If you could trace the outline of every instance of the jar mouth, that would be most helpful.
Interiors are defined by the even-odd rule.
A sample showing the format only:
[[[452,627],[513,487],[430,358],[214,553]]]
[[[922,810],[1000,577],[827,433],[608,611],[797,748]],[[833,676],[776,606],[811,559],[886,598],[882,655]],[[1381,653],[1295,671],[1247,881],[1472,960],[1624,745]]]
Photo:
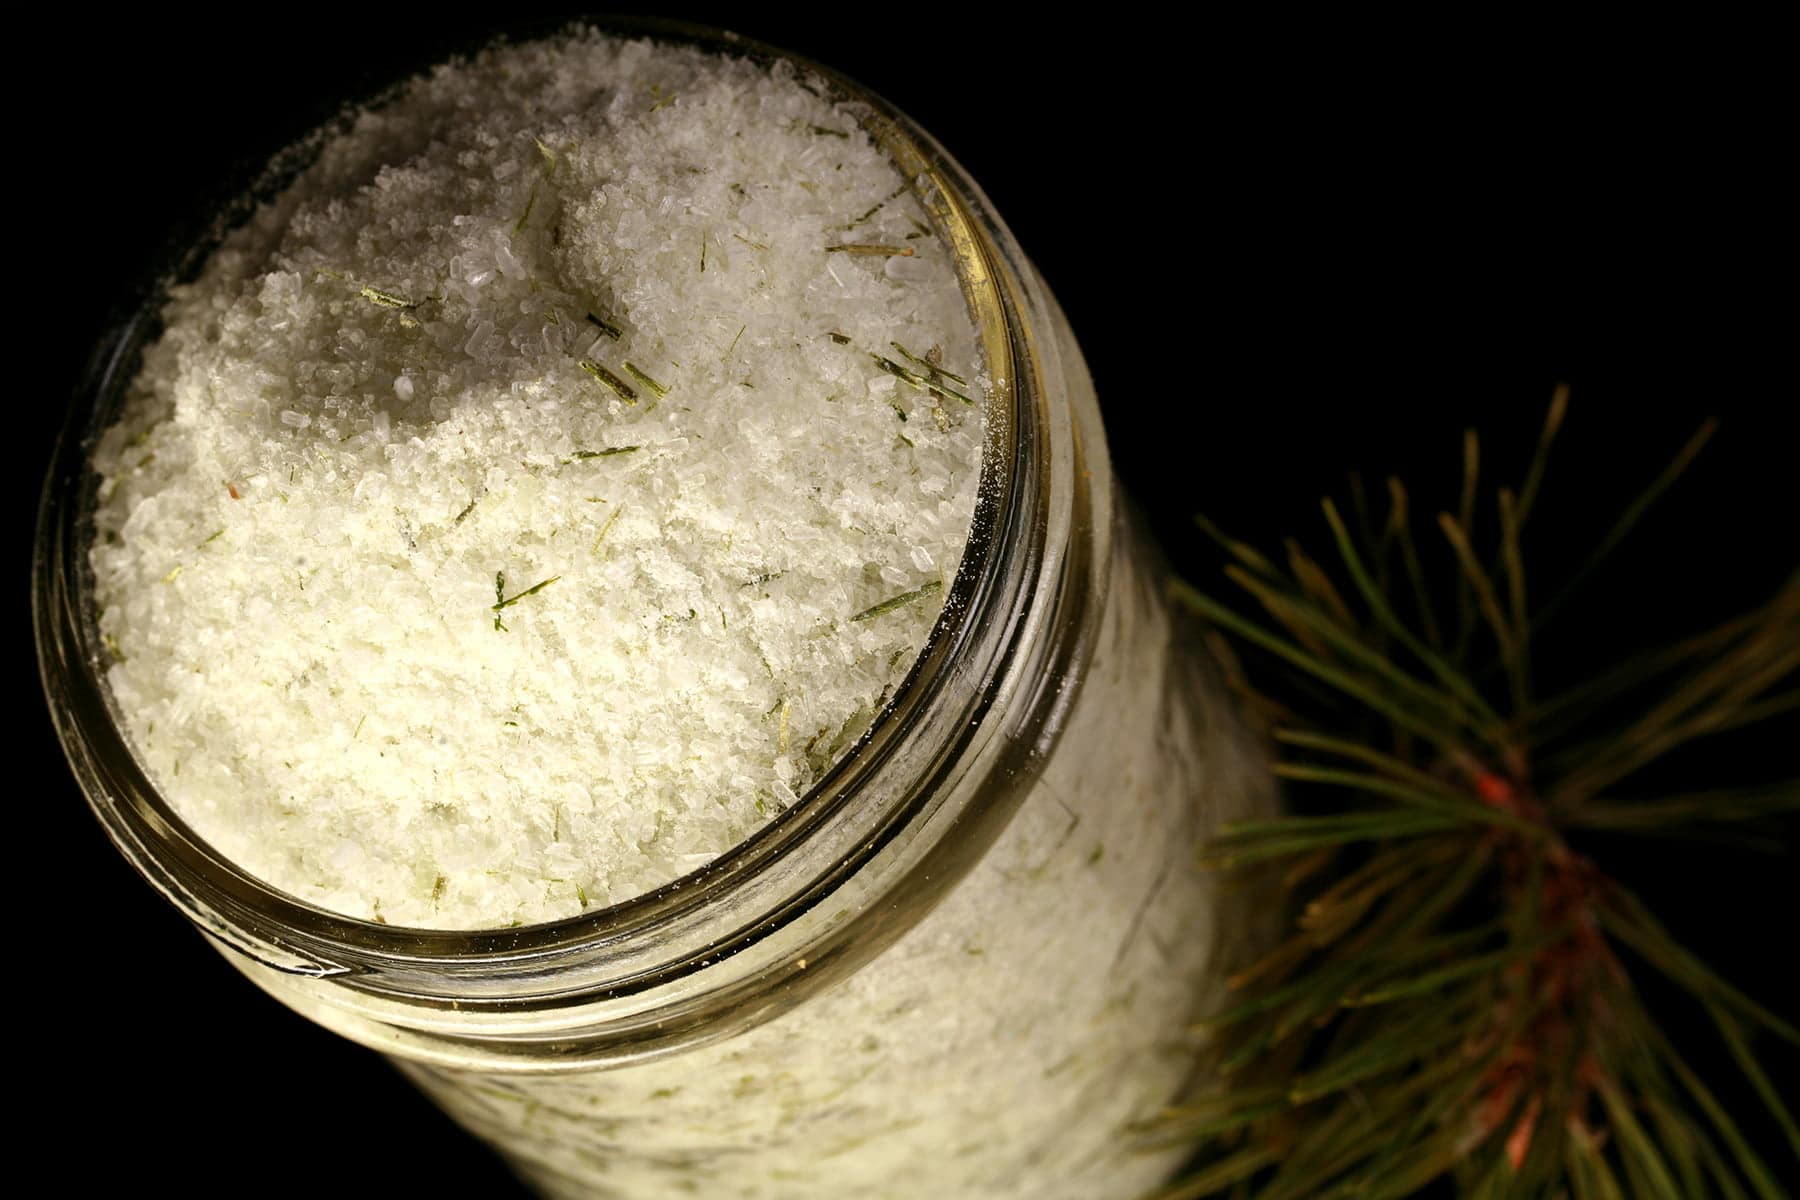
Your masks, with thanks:
[[[96,621],[87,553],[97,480],[89,464],[89,448],[135,374],[140,350],[158,333],[161,287],[96,349],[56,446],[40,504],[33,562],[33,615],[42,681],[60,740],[90,804],[112,839],[147,879],[211,936],[282,974],[335,977],[357,989],[480,1010],[540,1009],[641,995],[757,944],[815,905],[907,831],[937,802],[938,773],[953,771],[960,748],[1006,681],[1020,641],[1041,622],[1045,587],[1054,584],[1044,546],[1056,515],[1048,513],[1042,363],[1028,314],[1042,305],[1021,270],[1022,258],[974,183],[936,142],[885,101],[827,67],[731,33],[671,21],[606,19],[596,26],[607,35],[649,37],[760,61],[784,61],[862,110],[864,128],[896,164],[952,254],[991,380],[978,493],[967,546],[929,639],[904,681],[865,734],[797,803],[701,868],[641,895],[573,917],[509,929],[440,930],[392,926],[336,914],[276,890],[225,858],[178,816],[140,766],[113,708]],[[289,157],[244,193],[248,202],[269,194],[296,169]],[[868,811],[877,778],[888,781],[880,811]],[[892,786],[902,758],[913,787]],[[184,268],[197,267],[210,243],[189,252]],[[922,733],[934,746],[920,775]],[[578,959],[585,965],[575,983],[564,968]]]

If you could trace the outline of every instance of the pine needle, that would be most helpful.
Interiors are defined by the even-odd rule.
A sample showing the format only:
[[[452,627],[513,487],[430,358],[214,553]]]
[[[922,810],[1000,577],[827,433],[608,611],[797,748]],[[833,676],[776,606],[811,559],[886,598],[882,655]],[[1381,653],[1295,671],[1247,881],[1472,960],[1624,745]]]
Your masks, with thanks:
[[[933,580],[916,589],[893,597],[870,607],[850,617],[852,622],[864,622],[895,611],[941,590],[943,585],[941,581]]]
[[[590,359],[582,359],[578,364],[581,369],[600,382],[627,404],[635,406],[638,402],[636,392],[620,378],[604,366]]]
[[[1401,480],[1390,476],[1388,483],[1391,505],[1389,527],[1401,551],[1402,560],[1413,594],[1415,609],[1428,645],[1440,652],[1443,648],[1443,640],[1411,531],[1407,493]]]
[[[1537,614],[1533,630],[1540,631],[1556,617],[1571,597],[1684,472],[1717,430],[1718,422],[1709,418],[1684,445],[1673,460],[1631,504],[1586,557],[1581,568]]]
[[[1182,582],[1170,593],[1238,645],[1227,675],[1255,711],[1276,715],[1275,741],[1304,758],[1272,767],[1307,800],[1305,813],[1227,824],[1206,848],[1205,861],[1218,869],[1252,868],[1302,899],[1287,936],[1230,975],[1231,1000],[1197,1026],[1211,1036],[1215,1090],[1141,1132],[1157,1144],[1187,1136],[1203,1147],[1195,1168],[1158,1197],[1242,1200],[1400,1199],[1445,1179],[1476,1200],[1779,1197],[1779,1183],[1729,1113],[1662,1035],[1633,990],[1634,972],[1648,967],[1701,1001],[1737,1069],[1799,1160],[1800,1125],[1751,1042],[1757,1032],[1800,1046],[1795,1025],[1732,986],[1673,938],[1640,902],[1564,841],[1569,828],[1756,840],[1760,821],[1800,811],[1800,781],[1627,800],[1607,792],[1695,738],[1752,725],[1800,706],[1800,572],[1767,606],[1540,703],[1533,695],[1532,644],[1558,600],[1533,612],[1523,539],[1569,399],[1557,389],[1521,488],[1497,488],[1493,549],[1475,547],[1481,448],[1473,431],[1465,435],[1458,507],[1438,519],[1454,561],[1455,641],[1445,642],[1438,599],[1411,535],[1409,493],[1390,479],[1388,514],[1378,530],[1353,480],[1354,535],[1331,500],[1322,506],[1350,588],[1295,541],[1285,544],[1285,567],[1196,517],[1229,559],[1224,572],[1269,618],[1266,625]],[[1685,469],[1711,432],[1709,422],[1627,509],[1595,551],[1602,558]],[[1582,731],[1652,682],[1660,691],[1638,716],[1584,740]],[[1483,693],[1490,639],[1504,667],[1503,702]]]
[[[1548,461],[1550,448],[1561,427],[1566,416],[1570,393],[1569,385],[1559,384],[1555,389],[1537,445],[1518,498],[1516,525],[1521,531],[1532,511]]]

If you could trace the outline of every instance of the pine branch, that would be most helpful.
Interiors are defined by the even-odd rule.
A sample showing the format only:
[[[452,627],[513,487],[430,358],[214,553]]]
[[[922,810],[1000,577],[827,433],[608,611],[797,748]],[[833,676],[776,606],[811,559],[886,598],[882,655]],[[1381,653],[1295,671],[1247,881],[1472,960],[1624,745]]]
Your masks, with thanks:
[[[1800,573],[1758,610],[1543,702],[1533,694],[1532,644],[1588,570],[1534,610],[1523,543],[1569,398],[1559,387],[1521,486],[1496,489],[1493,551],[1477,551],[1481,447],[1469,432],[1457,509],[1437,519],[1456,571],[1448,603],[1434,593],[1412,533],[1408,490],[1388,480],[1389,512],[1377,528],[1354,481],[1350,523],[1328,499],[1322,506],[1344,577],[1338,578],[1295,541],[1284,544],[1285,566],[1197,518],[1232,561],[1225,574],[1274,624],[1266,625],[1187,583],[1172,594],[1244,649],[1250,670],[1230,654],[1228,676],[1290,755],[1274,767],[1306,812],[1228,826],[1205,852],[1214,867],[1270,875],[1299,902],[1288,937],[1231,976],[1232,999],[1198,1026],[1212,1038],[1215,1085],[1142,1131],[1151,1142],[1197,1141],[1196,1166],[1155,1200],[1406,1197],[1442,1179],[1470,1197],[1761,1197],[1781,1195],[1775,1174],[1707,1084],[1676,1053],[1635,991],[1634,974],[1648,968],[1699,999],[1729,1057],[1800,1163],[1800,1123],[1754,1048],[1758,1035],[1800,1044],[1795,1026],[1728,983],[1664,929],[1644,904],[1569,845],[1569,831],[1724,837],[1785,850],[1767,823],[1800,810],[1800,781],[1657,796],[1632,795],[1675,748],[1800,707]],[[1686,469],[1714,429],[1709,421],[1615,522],[1589,560],[1608,554]],[[1654,700],[1635,717],[1589,729],[1654,682]]]

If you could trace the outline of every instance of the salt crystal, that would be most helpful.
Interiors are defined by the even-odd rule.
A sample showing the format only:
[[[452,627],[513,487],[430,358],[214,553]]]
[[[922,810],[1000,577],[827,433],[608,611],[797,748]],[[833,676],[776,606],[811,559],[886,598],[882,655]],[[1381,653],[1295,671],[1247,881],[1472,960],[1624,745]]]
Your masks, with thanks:
[[[471,358],[479,358],[485,353],[493,337],[495,330],[495,323],[490,320],[482,320],[466,343],[465,351]]]
[[[904,282],[913,282],[927,280],[933,277],[936,269],[935,265],[929,261],[918,257],[894,255],[885,259],[884,274],[891,279]]]
[[[908,672],[939,611],[941,592],[854,624],[847,618],[935,580],[960,560],[974,504],[982,434],[978,416],[945,429],[922,417],[931,400],[872,361],[891,343],[943,350],[945,364],[983,387],[979,345],[945,247],[908,237],[926,214],[852,114],[753,63],[664,47],[590,39],[576,51],[504,50],[415,81],[375,123],[355,126],[175,295],[117,428],[96,453],[102,488],[91,557],[105,627],[130,649],[108,680],[146,768],[179,813],[250,872],[313,904],[398,925],[456,928],[548,921],[636,895],[715,858],[805,793],[825,766],[804,749],[872,713]],[[920,249],[908,259],[826,253],[849,219],[880,204],[856,237]],[[154,459],[119,449],[164,412],[167,395],[210,398],[157,427]],[[554,128],[559,148],[552,201],[535,138]],[[641,98],[678,77],[680,101],[651,112]],[[219,479],[263,481],[232,500]],[[515,53],[547,68],[512,72]],[[780,249],[750,252],[733,235]]]
[[[497,238],[494,247],[495,260],[501,272],[514,279],[521,279],[527,277],[525,268],[506,240]]]

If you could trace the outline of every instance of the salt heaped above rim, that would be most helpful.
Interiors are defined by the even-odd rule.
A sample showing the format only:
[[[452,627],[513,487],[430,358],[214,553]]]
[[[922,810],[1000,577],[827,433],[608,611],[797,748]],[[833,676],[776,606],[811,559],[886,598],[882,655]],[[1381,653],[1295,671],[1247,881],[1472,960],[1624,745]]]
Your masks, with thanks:
[[[921,649],[969,533],[981,448],[977,344],[951,262],[894,168],[846,109],[817,97],[787,70],[660,44],[581,35],[502,49],[437,70],[324,146],[315,165],[213,254],[196,283],[177,289],[127,405],[94,454],[103,480],[91,556],[113,695],[148,771],[183,818],[243,868],[302,899],[353,916],[438,929],[537,923],[641,894],[721,854],[794,800],[870,720]]]

